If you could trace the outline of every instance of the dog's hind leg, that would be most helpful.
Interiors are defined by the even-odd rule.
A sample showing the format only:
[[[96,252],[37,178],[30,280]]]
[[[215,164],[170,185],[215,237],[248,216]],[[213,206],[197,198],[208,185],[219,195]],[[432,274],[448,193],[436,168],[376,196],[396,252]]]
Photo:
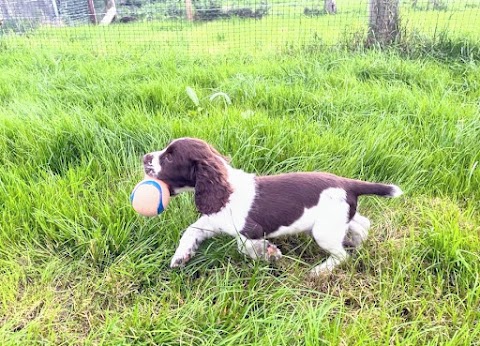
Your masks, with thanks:
[[[331,272],[335,267],[346,259],[348,255],[342,244],[349,226],[348,221],[348,215],[350,207],[346,200],[346,194],[343,189],[331,188],[322,192],[318,205],[319,209],[319,213],[312,230],[312,235],[318,245],[331,255],[325,261],[312,269],[311,274],[316,275]]]
[[[361,215],[357,212],[354,216],[350,221],[348,225],[348,236],[347,234],[348,242],[348,246],[353,247],[358,247],[365,241],[368,236],[368,231],[370,227],[370,223],[369,219]]]

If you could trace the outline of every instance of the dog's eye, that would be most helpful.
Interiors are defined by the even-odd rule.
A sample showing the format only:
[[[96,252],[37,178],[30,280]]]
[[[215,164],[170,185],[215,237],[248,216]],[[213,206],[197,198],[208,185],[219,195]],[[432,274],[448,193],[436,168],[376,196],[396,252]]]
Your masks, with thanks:
[[[172,162],[172,155],[170,153],[166,153],[163,158],[164,158],[164,160],[168,162]]]

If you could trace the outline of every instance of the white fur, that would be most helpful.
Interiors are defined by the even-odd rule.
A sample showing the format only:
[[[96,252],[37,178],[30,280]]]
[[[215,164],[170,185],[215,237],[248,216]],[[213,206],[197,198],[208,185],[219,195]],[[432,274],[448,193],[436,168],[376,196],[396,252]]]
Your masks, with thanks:
[[[244,226],[250,209],[253,203],[256,194],[255,175],[253,174],[249,174],[240,170],[232,168],[232,167],[225,163],[228,174],[228,180],[233,191],[226,206],[218,213],[211,216],[214,219],[222,219],[220,227],[230,224],[225,232],[233,236],[237,236]],[[213,221],[217,223],[217,220]]]
[[[343,246],[343,241],[349,226],[347,221],[348,219],[349,206],[346,200],[346,191],[339,188],[328,188],[321,193],[318,205],[318,211],[312,231],[312,235],[317,243],[323,250],[327,251],[331,255],[323,263],[312,269],[312,274],[316,275],[333,270],[333,268],[347,258],[348,256]]]
[[[242,253],[254,259],[273,260],[277,260],[281,258],[283,253],[279,250],[276,246],[265,239],[249,239],[241,235],[237,237],[238,250]]]
[[[174,267],[185,264],[194,254],[200,243],[204,240],[219,233],[223,233],[237,238],[239,251],[255,259],[277,259],[281,258],[281,252],[267,240],[258,239],[252,240],[246,238],[239,233],[243,228],[256,194],[255,176],[241,170],[235,169],[225,163],[228,174],[228,181],[234,190],[227,204],[217,213],[203,216],[195,223],[186,230],[170,264]],[[352,219],[351,224],[347,224],[349,207],[346,201],[346,191],[339,188],[328,188],[321,193],[318,204],[311,208],[306,208],[302,216],[289,226],[282,226],[277,230],[269,234],[267,238],[271,238],[304,232],[311,232],[318,244],[331,255],[326,261],[313,269],[312,274],[319,274],[325,271],[330,271],[348,256],[342,246],[342,242],[348,229],[361,234],[360,238],[363,240],[368,229],[369,223],[367,219],[358,214]]]
[[[267,238],[274,238],[282,236],[292,235],[308,231],[312,229],[319,210],[319,206],[318,205],[311,208],[305,208],[304,212],[301,217],[292,224],[288,226],[282,226],[277,230],[267,235]]]
[[[196,190],[192,187],[184,186],[186,187],[175,188],[174,191],[175,194],[179,194],[183,192],[193,192]]]
[[[403,192],[400,187],[399,187],[396,185],[390,185],[392,188],[392,192],[389,197],[393,197],[392,198],[401,196],[403,193]]]
[[[220,233],[224,233],[237,238],[237,241],[241,236],[239,232],[243,229],[249,211],[253,202],[255,195],[255,182],[253,174],[249,174],[233,168],[224,162],[227,168],[228,176],[228,180],[232,187],[233,191],[228,202],[225,207],[215,214],[208,215],[204,215],[187,229],[182,236],[180,243],[171,262],[172,267],[180,266],[186,263],[193,255],[196,249],[195,245],[210,237]],[[253,252],[245,248],[243,252],[253,257]],[[239,249],[241,249],[240,242],[239,243]]]
[[[170,266],[175,267],[182,266],[191,259],[195,253],[201,243],[201,242],[218,234],[218,232],[210,228],[208,220],[204,217],[199,218],[194,224],[190,225],[182,235],[180,242],[176,250],[174,255],[171,260]]]
[[[164,150],[150,153],[154,158],[151,163],[151,167],[155,173],[156,174],[158,174],[162,169],[159,161],[159,157],[165,152],[165,148]]]
[[[183,233],[179,244],[171,261],[171,267],[181,266],[188,262],[195,253],[202,241],[221,233],[236,237],[239,251],[255,259],[279,259],[282,255],[276,246],[265,239],[248,239],[239,232],[245,227],[247,217],[252,206],[256,195],[256,186],[255,175],[233,168],[223,158],[218,157],[226,167],[228,182],[233,190],[226,205],[217,213],[202,216]],[[319,202],[311,208],[306,208],[301,216],[289,226],[282,226],[269,234],[267,239],[304,232],[310,232],[319,246],[330,254],[326,260],[312,270],[312,274],[317,275],[324,272],[328,272],[348,257],[343,245],[344,238],[349,231],[358,246],[367,238],[370,221],[358,213],[348,222],[349,205],[346,200],[346,191],[340,188],[327,188],[320,195]],[[160,172],[161,168],[158,158],[165,150],[152,153],[157,159],[152,161],[152,165],[155,172]],[[392,185],[393,191],[390,197],[401,196],[402,192],[399,187]],[[192,186],[176,188],[175,193],[179,193],[193,190]]]

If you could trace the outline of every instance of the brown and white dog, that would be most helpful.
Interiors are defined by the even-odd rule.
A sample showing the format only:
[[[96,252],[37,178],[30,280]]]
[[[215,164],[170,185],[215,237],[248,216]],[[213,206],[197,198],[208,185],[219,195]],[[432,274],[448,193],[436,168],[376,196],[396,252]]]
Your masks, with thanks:
[[[279,249],[267,239],[302,232],[310,232],[318,245],[330,255],[326,260],[312,270],[313,275],[330,271],[349,256],[343,246],[347,232],[357,246],[367,237],[370,224],[368,219],[357,212],[357,198],[362,195],[375,195],[389,197],[401,196],[402,191],[398,186],[360,181],[320,172],[290,173],[267,176],[258,176],[232,167],[227,159],[205,141],[193,138],[181,138],[173,141],[163,150],[146,154],[143,159],[145,174],[162,180],[169,185],[171,196],[186,191],[195,191],[195,204],[202,216],[185,230],[171,262],[171,267],[181,266],[188,262],[203,241],[221,233],[231,235],[237,239],[239,251],[255,259],[259,258],[269,260],[279,259],[282,255]]]

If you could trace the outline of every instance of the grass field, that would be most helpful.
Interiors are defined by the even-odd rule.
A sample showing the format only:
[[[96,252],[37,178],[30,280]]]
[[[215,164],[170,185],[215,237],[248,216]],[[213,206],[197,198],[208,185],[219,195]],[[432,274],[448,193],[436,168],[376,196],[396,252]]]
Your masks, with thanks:
[[[88,40],[72,41],[65,38],[63,45],[35,46],[24,37],[1,45],[0,58],[0,338],[2,345],[120,345],[480,345],[480,289],[480,193],[480,63],[473,59],[466,61],[405,58],[394,52],[349,52],[333,49],[240,52],[205,57],[176,50],[145,50],[133,45],[128,51],[105,52],[92,49]],[[178,196],[162,216],[147,220],[136,215],[128,203],[129,191],[141,177],[140,155],[163,147],[170,139],[182,136],[203,137],[232,158],[234,166],[262,174],[302,170],[323,170],[354,178],[397,183],[406,193],[398,199],[363,198],[359,210],[373,221],[371,235],[364,247],[330,276],[317,280],[307,279],[306,272],[325,257],[306,236],[276,241],[286,258],[276,264],[256,263],[238,254],[233,240],[221,237],[206,243],[186,268],[174,271],[167,267],[183,229],[197,218],[191,195]],[[201,103],[197,107],[185,92],[188,86],[197,92]],[[211,101],[208,96],[220,91],[230,95],[232,105],[218,97]]]

